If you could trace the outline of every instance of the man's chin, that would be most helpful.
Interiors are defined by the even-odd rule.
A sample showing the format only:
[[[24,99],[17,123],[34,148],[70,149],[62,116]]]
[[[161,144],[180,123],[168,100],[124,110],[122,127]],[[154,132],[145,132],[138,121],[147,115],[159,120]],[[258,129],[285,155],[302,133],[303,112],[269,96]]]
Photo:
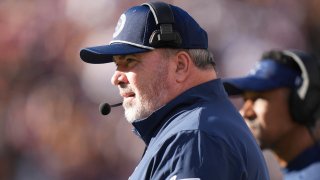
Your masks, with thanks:
[[[125,116],[128,122],[131,123],[135,122],[148,117],[152,112],[153,111],[144,110],[140,108],[136,107],[128,107],[124,106],[125,110]]]
[[[134,107],[125,107],[125,116],[128,122],[131,123],[132,123],[141,119],[145,118],[146,117],[142,115],[141,111]]]
[[[138,118],[137,115],[137,111],[134,109],[136,108],[128,107],[124,105],[125,113],[126,120],[130,123],[131,123],[135,122]]]

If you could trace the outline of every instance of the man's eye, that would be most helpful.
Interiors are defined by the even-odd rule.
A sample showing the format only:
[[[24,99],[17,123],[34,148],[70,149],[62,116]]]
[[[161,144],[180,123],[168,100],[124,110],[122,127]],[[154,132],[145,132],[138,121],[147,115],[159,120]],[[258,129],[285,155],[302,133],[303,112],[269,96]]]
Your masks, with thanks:
[[[125,65],[128,67],[130,67],[134,65],[134,63],[135,65],[137,61],[135,59],[129,58],[125,60]]]
[[[130,59],[132,58],[128,59],[130,58],[126,59],[126,63],[128,64],[135,61],[133,60],[135,59]]]
[[[127,58],[122,58],[118,60],[114,60],[115,64],[118,68],[131,68],[135,66],[139,61],[137,59],[129,57],[125,57]]]

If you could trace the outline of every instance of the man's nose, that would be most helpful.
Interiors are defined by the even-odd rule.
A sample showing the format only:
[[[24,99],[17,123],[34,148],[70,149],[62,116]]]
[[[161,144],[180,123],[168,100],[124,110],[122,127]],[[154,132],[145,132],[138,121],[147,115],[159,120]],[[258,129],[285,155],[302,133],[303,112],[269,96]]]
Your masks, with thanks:
[[[117,70],[113,75],[111,79],[111,83],[116,86],[122,84],[127,84],[128,82],[128,81],[127,77],[125,73]]]
[[[253,107],[254,103],[254,101],[252,100],[245,100],[245,101],[242,107],[239,112],[240,112],[240,113],[244,118],[245,120],[254,121],[256,118],[256,114]]]

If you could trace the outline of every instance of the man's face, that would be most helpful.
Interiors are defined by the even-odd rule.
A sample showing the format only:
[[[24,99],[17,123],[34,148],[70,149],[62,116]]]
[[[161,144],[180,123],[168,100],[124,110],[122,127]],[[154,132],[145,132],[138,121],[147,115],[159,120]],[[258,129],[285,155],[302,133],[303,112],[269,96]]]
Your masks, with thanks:
[[[145,53],[122,56],[115,56],[113,61],[117,64],[117,69],[113,76],[111,82],[119,88],[120,94],[123,98],[123,106],[125,110],[125,115],[128,121],[131,123],[135,120],[147,117],[153,112],[169,101],[168,96],[170,87],[169,80],[169,75],[168,71],[169,63],[169,59],[164,59],[164,57],[160,54],[161,50],[156,50]]]
[[[281,143],[283,143],[290,135],[290,131],[295,125],[289,113],[288,102],[288,98],[289,90],[285,88],[280,88],[272,90],[263,92],[245,92],[243,95],[244,103],[240,111],[246,122],[260,145],[261,149],[270,148],[274,148]]]

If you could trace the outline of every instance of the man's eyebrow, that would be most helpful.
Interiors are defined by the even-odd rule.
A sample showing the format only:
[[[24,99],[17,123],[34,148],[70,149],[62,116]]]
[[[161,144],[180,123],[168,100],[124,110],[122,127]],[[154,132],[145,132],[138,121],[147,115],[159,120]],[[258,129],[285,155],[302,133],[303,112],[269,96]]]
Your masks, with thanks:
[[[112,57],[113,61],[117,60],[116,59],[116,58],[119,59],[124,59],[126,55],[116,55]]]

